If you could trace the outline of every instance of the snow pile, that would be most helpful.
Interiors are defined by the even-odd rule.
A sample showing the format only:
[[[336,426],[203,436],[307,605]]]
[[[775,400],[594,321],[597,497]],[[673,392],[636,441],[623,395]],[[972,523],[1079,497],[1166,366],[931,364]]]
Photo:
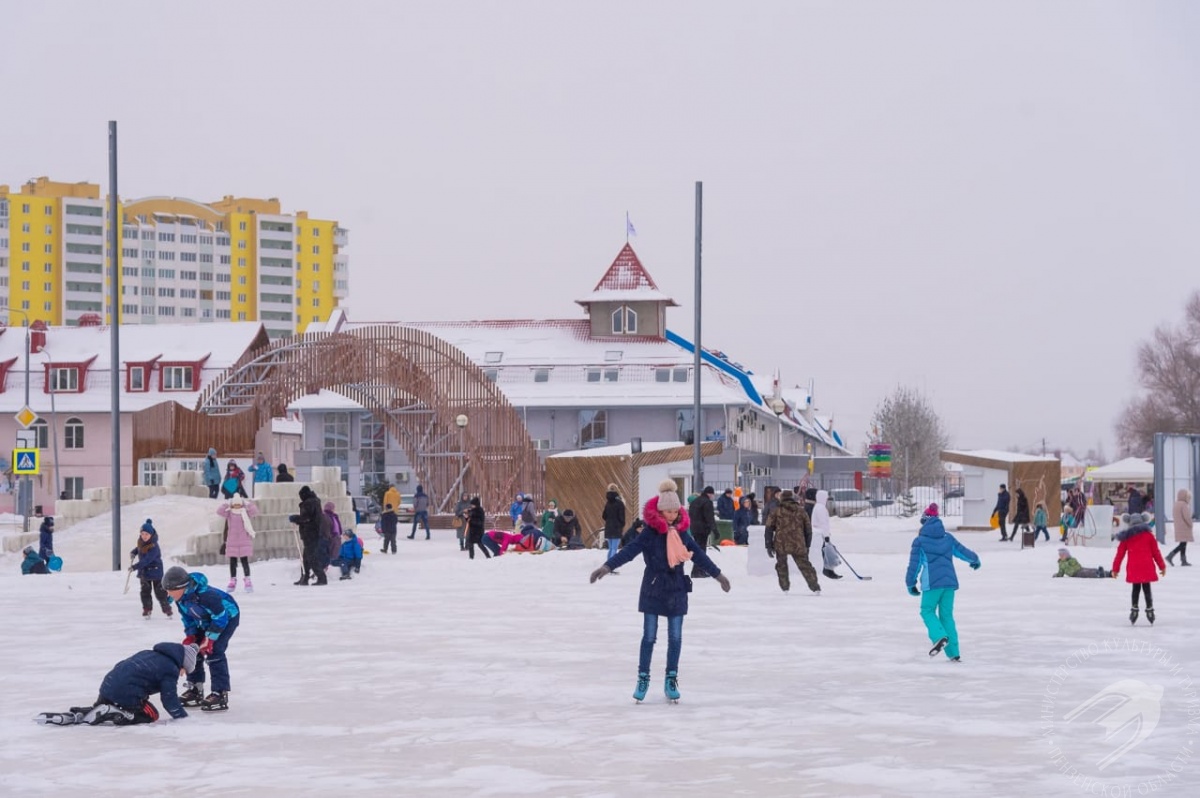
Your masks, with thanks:
[[[153,520],[166,560],[186,552],[188,538],[208,533],[212,525],[221,523],[215,512],[220,503],[216,500],[167,494],[123,506],[121,510],[121,560],[123,569],[130,564],[129,552],[136,546],[140,527],[148,518]],[[64,570],[69,572],[110,571],[112,564],[112,513],[106,512],[75,524],[54,534],[54,551],[64,562]],[[19,554],[10,554],[0,558],[0,569],[8,570],[21,560]],[[30,521],[30,531],[36,533],[42,521],[35,518]],[[19,523],[14,532],[20,532]]]
[[[834,519],[833,538],[849,562],[872,581],[822,579],[823,595],[779,591],[773,575],[748,577],[746,549],[724,549],[711,555],[732,579],[733,591],[724,595],[712,580],[697,580],[684,630],[678,706],[661,697],[667,633],[661,624],[649,697],[643,706],[631,701],[642,622],[636,611],[642,568],[637,560],[593,586],[586,579],[604,556],[595,550],[469,560],[458,551],[452,531],[434,530],[433,541],[400,539],[400,555],[368,554],[360,577],[322,587],[295,587],[296,561],[254,563],[255,594],[236,593],[244,618],[229,649],[233,687],[230,712],[133,728],[48,728],[30,722],[36,713],[92,701],[105,672],[117,661],[158,641],[181,639],[182,625],[159,614],[143,622],[136,593],[122,594],[124,574],[99,572],[20,577],[13,558],[0,565],[0,609],[7,645],[0,646],[0,768],[9,794],[135,794],[161,794],[171,783],[232,795],[692,795],[921,796],[1067,795],[1080,788],[1063,771],[1068,766],[1122,794],[1142,794],[1176,762],[1175,782],[1156,794],[1183,795],[1200,780],[1200,761],[1175,755],[1189,744],[1187,678],[1200,679],[1200,646],[1191,608],[1200,603],[1200,577],[1180,567],[1154,586],[1158,625],[1129,627],[1129,586],[1117,580],[1054,579],[1057,543],[1022,550],[992,533],[964,533],[959,538],[983,558],[977,573],[960,564],[956,610],[964,663],[930,658],[918,600],[905,594],[904,575],[916,519]],[[1126,739],[1108,740],[1097,713],[1067,722],[1067,713],[1125,678],[1163,689],[1160,715],[1145,737],[1101,772],[1098,762]],[[79,562],[88,535],[107,541],[104,523],[60,544]],[[1111,565],[1112,550],[1072,547],[1083,566]],[[202,569],[218,587],[228,579],[224,566]],[[177,519],[160,513],[155,522],[169,535]]]

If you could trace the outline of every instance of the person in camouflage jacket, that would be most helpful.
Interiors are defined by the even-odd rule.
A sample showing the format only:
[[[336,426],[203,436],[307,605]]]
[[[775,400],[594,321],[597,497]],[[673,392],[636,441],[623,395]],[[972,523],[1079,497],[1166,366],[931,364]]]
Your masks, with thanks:
[[[780,502],[771,512],[766,521],[767,528],[775,530],[773,546],[776,558],[776,571],[781,589],[786,593],[790,588],[788,557],[792,557],[812,592],[820,594],[820,587],[816,573],[809,559],[806,540],[811,538],[811,523],[808,515],[790,490],[783,490],[780,495]]]

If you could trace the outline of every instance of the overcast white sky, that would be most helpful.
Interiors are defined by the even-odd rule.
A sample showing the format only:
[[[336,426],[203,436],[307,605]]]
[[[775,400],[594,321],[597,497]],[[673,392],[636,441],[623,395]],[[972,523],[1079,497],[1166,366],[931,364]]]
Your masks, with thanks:
[[[626,210],[640,233],[632,242],[660,287],[680,301],[667,323],[691,336],[694,180],[705,183],[705,342],[762,373],[779,367],[786,384],[815,380],[817,403],[856,445],[880,399],[901,383],[925,391],[960,447],[1103,447],[1115,458],[1113,421],[1135,389],[1134,348],[1158,323],[1180,319],[1185,296],[1200,285],[1200,3],[1174,2],[512,2],[85,2],[23,3],[1,0],[0,182],[15,186],[37,175],[107,184],[106,122],[120,121],[122,196],[278,196],[286,209],[339,220],[350,229],[351,315],[359,319],[570,317],[623,244]]]

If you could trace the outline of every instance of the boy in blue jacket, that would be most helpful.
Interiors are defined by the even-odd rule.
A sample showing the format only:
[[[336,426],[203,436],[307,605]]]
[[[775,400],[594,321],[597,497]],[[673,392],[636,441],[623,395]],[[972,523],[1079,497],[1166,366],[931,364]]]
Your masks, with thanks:
[[[225,653],[231,638],[239,625],[239,607],[231,595],[208,585],[207,577],[200,573],[189,573],[181,566],[173,566],[167,570],[163,580],[163,586],[177,606],[185,631],[184,645],[195,643],[199,645],[198,658],[188,677],[188,688],[180,698],[184,706],[198,706],[204,711],[223,711],[228,709],[228,693],[230,689],[230,676]],[[212,672],[211,693],[202,699],[205,677],[205,659]]]
[[[155,645],[152,650],[144,650],[116,664],[103,679],[97,700],[91,707],[73,707],[70,711],[61,713],[43,713],[34,719],[41,724],[60,725],[88,724],[96,725],[109,723],[120,726],[155,722],[159,716],[157,708],[148,699],[155,693],[161,694],[164,709],[175,719],[183,719],[188,715],[176,693],[177,680],[195,667],[198,648],[195,644],[185,645],[164,642]]]
[[[910,595],[921,596],[921,617],[927,628],[930,639],[934,644],[928,654],[932,658],[943,651],[952,662],[961,662],[953,611],[954,599],[958,584],[953,561],[955,557],[968,562],[971,568],[977,570],[981,565],[978,555],[960,543],[946,531],[938,515],[938,505],[934,503],[929,505],[921,517],[921,529],[912,544],[906,582]],[[922,589],[916,588],[919,576]]]
[[[338,557],[330,563],[339,566],[342,574],[340,580],[351,580],[351,568],[357,573],[360,571],[363,554],[363,550],[361,542],[357,537],[353,529],[348,528],[342,532],[343,538]]]

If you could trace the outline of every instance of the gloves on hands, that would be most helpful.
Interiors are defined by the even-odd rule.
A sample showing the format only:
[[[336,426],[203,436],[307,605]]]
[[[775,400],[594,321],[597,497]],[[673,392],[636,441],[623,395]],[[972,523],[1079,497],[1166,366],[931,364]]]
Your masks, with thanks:
[[[977,570],[981,567],[981,563],[980,561],[977,561],[970,563],[970,568],[973,570]]]
[[[913,596],[920,596],[920,592],[918,588],[914,585],[909,587],[908,590],[909,594]]]
[[[716,576],[716,580],[724,592],[729,593],[731,586],[729,579],[723,574]]]
[[[211,655],[214,641],[213,638],[206,638],[199,647],[198,651],[198,655]]]
[[[188,635],[182,640],[182,645],[186,646],[196,644],[196,639],[194,635]]]
[[[611,573],[611,569],[606,566],[601,566],[601,567],[592,572],[590,576],[589,582],[594,583],[605,576]]]

